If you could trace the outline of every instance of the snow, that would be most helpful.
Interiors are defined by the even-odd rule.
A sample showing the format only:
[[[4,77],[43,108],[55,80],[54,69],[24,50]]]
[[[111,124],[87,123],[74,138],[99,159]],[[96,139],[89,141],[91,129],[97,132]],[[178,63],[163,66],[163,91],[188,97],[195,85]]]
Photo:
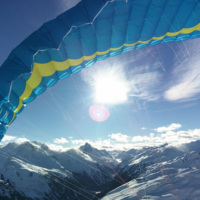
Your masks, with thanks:
[[[141,179],[128,182],[128,188],[125,184],[108,193],[102,200],[124,200],[147,199],[156,200],[160,199],[165,200],[189,200],[187,199],[195,200],[199,200],[200,194],[200,181],[200,141],[199,141],[188,144],[184,144],[182,147],[176,148],[171,146],[167,146],[158,148],[151,150],[155,152],[156,158],[151,156],[147,159],[153,163],[147,167],[146,171],[140,175]],[[143,163],[142,159],[147,160],[146,157],[143,157],[140,151],[141,158],[139,159],[138,156],[138,154],[130,161],[129,165],[132,165],[138,163],[138,159],[140,160],[140,163]],[[135,161],[134,163],[134,158],[137,158]]]
[[[51,181],[56,181],[60,176],[61,180],[66,180],[66,178],[76,181],[73,174],[83,174],[85,177],[85,174],[99,184],[103,183],[105,178],[101,178],[104,177],[98,175],[103,172],[101,171],[105,165],[103,159],[107,160],[111,164],[117,162],[105,151],[96,149],[87,144],[79,149],[71,149],[65,152],[61,152],[53,151],[43,144],[36,142],[25,142],[21,144],[11,143],[0,147],[0,174],[3,174],[6,180],[9,180],[16,190],[28,197],[35,198],[43,199],[45,194],[49,194],[52,190],[50,186]],[[0,188],[0,197],[2,193]]]
[[[36,142],[25,142],[21,144],[10,143],[0,147],[0,173],[4,178],[0,178],[0,195],[6,196],[10,198],[8,179],[15,190],[24,195],[33,199],[44,199],[46,194],[51,194],[52,190],[52,181],[56,185],[60,181],[66,183],[73,179],[73,184],[77,184],[81,187],[85,188],[80,181],[87,182],[92,180],[98,187],[113,179],[115,175],[104,162],[105,160],[117,173],[122,174],[122,178],[126,180],[125,173],[133,179],[110,192],[101,200],[133,200],[137,199],[165,200],[169,200],[173,199],[178,200],[199,200],[200,194],[200,141],[197,141],[176,147],[167,145],[156,147],[146,148],[138,150],[133,149],[126,152],[114,151],[110,154],[104,150],[98,150],[87,143],[78,149],[72,149],[60,152],[51,150],[44,144]],[[88,193],[101,194],[100,190],[93,190],[88,188]]]
[[[49,193],[51,190],[47,176],[48,177],[50,173],[58,174],[63,177],[71,176],[71,173],[64,169],[52,156],[50,151],[45,151],[48,150],[34,143],[26,142],[20,145],[16,145],[15,143],[11,143],[5,146],[0,149],[1,154],[0,155],[0,160],[3,162],[0,162],[0,169],[1,169],[0,173],[4,175],[5,179],[10,180],[11,184],[15,187],[15,189],[21,193],[25,193],[27,197],[38,198],[42,198],[45,193]]]

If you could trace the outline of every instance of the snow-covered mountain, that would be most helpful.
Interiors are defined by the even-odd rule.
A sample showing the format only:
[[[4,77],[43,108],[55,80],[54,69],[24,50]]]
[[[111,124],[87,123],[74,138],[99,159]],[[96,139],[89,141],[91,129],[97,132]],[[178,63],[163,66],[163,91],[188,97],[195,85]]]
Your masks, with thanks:
[[[0,151],[0,199],[14,199],[13,195],[17,194],[18,199],[22,200],[22,197],[32,199],[78,199],[95,199],[95,194],[99,192],[103,185],[112,180],[112,172],[107,170],[107,167],[103,160],[104,160],[112,166],[117,164],[116,160],[105,151],[99,150],[92,147],[87,143],[79,149],[73,149],[63,152],[52,151],[46,145],[36,142],[26,142],[19,145],[15,143],[10,143],[5,146],[1,146]]]
[[[168,145],[164,145],[160,147],[154,148],[146,148],[141,150],[137,150],[124,153],[123,154],[122,162],[118,165],[117,170],[120,175],[132,181],[127,181],[127,183],[109,192],[102,200],[136,200],[141,199],[158,200],[200,200],[200,141],[196,141],[191,143],[182,145],[176,148]],[[136,174],[137,178],[133,178]]]
[[[26,142],[21,144],[11,143],[0,147],[0,199],[3,200],[51,200],[72,200],[97,199],[102,198],[103,200],[132,199],[153,199],[200,200],[200,182],[200,140],[189,144],[185,144],[176,148],[168,145],[157,147],[145,148],[140,150],[132,149],[128,151],[118,152],[120,151],[108,152],[105,150],[98,150],[87,143],[78,149],[72,149],[62,152],[50,150],[47,145],[36,142]]]

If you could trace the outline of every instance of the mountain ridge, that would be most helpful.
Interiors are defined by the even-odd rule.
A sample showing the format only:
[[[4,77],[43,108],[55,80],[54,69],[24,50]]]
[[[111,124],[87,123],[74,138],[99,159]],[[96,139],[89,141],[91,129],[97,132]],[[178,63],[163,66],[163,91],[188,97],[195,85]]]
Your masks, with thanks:
[[[124,182],[135,188],[138,193],[142,194],[145,190],[150,199],[162,198],[163,199],[173,199],[184,187],[176,181],[185,180],[182,178],[186,177],[187,181],[191,180],[190,176],[195,180],[200,177],[200,141],[190,143],[182,145],[178,147],[174,147],[166,144],[159,147],[152,147],[144,148],[139,150],[133,149],[125,152],[115,151],[113,155],[105,150],[100,150],[87,143],[79,148],[65,151],[53,151],[45,144],[37,142],[25,142],[21,144],[11,143],[0,146],[0,197],[2,200],[15,199],[23,200],[28,199],[28,200],[53,199],[51,200],[66,199],[97,199],[101,198],[106,199],[138,199],[136,194],[131,194],[130,190]],[[174,185],[174,190],[167,189],[166,177],[170,177]],[[195,195],[199,194],[196,187],[188,182],[188,194],[194,187]],[[155,193],[154,189],[147,184],[151,183],[155,185],[160,194]],[[158,184],[162,184],[164,189],[162,191],[158,188],[163,187]],[[199,188],[200,185],[196,183]]]

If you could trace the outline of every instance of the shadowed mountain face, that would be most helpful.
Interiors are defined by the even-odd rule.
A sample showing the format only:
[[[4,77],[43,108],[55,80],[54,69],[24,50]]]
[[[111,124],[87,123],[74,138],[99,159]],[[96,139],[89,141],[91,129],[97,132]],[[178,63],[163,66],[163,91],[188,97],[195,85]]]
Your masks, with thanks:
[[[91,199],[96,199],[101,198],[108,192],[108,199],[121,199],[125,199],[122,192],[128,193],[131,200],[138,196],[127,191],[128,187],[124,182],[133,185],[142,196],[144,190],[157,197],[161,198],[163,194],[170,197],[174,195],[178,195],[182,189],[183,185],[178,184],[177,180],[182,181],[186,176],[194,179],[199,177],[200,159],[200,141],[191,143],[183,145],[179,148],[171,147],[167,145],[155,148],[145,148],[141,150],[137,150],[133,149],[127,152],[109,153],[105,150],[98,150],[87,143],[78,149],[73,149],[63,152],[53,151],[44,144],[36,142],[27,142],[20,144],[10,143],[5,146],[0,146],[0,200],[14,199],[43,200],[50,199],[54,200]],[[173,186],[174,190],[167,189],[167,185],[164,181],[167,175],[174,184]],[[157,193],[155,194],[154,188],[149,188],[152,182],[156,182]],[[192,189],[192,185],[188,182],[188,188]],[[162,191],[158,189],[160,184],[162,184]],[[192,176],[193,172],[197,176]],[[119,195],[119,189],[121,192]]]
[[[52,151],[46,145],[36,142],[26,142],[19,145],[12,143],[8,144],[0,148],[0,173],[1,177],[0,182],[0,199],[12,199],[15,197],[19,199],[46,199],[96,199],[96,193],[100,194],[103,187],[114,178],[111,171],[104,162],[104,159],[111,166],[115,167],[118,163],[109,153],[104,150],[99,150],[86,143],[86,144],[78,149],[71,149],[64,152]]]

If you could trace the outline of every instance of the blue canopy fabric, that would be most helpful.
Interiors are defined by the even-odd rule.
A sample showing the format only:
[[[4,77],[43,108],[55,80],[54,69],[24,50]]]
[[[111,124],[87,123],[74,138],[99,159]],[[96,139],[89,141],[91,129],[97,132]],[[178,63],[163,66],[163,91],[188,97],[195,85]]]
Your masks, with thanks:
[[[65,12],[53,20],[46,23],[38,30],[33,33],[11,52],[7,59],[0,68],[0,142],[8,127],[23,109],[24,105],[32,101],[49,87],[53,86],[56,82],[95,64],[95,62],[126,52],[162,43],[185,40],[200,37],[200,0],[103,0],[83,0],[73,8]]]

